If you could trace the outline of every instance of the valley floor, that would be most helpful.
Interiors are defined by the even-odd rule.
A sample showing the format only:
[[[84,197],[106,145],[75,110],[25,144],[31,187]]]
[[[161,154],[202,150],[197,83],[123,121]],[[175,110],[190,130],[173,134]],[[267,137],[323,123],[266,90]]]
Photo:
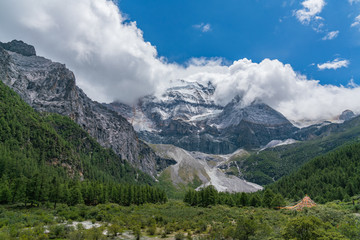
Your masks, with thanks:
[[[360,239],[360,205],[356,203],[332,202],[299,212],[288,210],[279,210],[249,207],[241,208],[218,205],[206,208],[191,207],[180,201],[171,200],[165,204],[147,204],[140,206],[120,206],[116,204],[103,204],[95,206],[79,205],[72,207],[59,203],[55,210],[51,203],[47,206],[28,208],[17,206],[4,205],[0,206],[0,239],[151,239],[155,240],[160,239]]]

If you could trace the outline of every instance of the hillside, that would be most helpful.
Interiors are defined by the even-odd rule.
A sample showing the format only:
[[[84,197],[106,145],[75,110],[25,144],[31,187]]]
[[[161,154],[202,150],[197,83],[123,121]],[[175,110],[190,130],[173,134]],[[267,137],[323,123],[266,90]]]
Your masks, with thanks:
[[[319,129],[318,130],[318,135],[311,140],[299,142],[291,144],[267,148],[261,151],[254,151],[249,157],[233,159],[235,165],[239,166],[242,176],[247,180],[261,185],[265,185],[273,182],[284,176],[285,176],[296,170],[305,163],[313,158],[326,153],[348,142],[351,142],[358,139],[360,134],[360,116],[340,124],[330,124]],[[228,170],[232,173],[237,170],[237,167]]]
[[[110,110],[99,103],[91,100],[76,84],[76,79],[74,74],[64,65],[36,55],[34,47],[21,41],[14,40],[5,44],[0,44],[0,79],[8,86],[21,96],[24,101],[39,112],[46,112],[55,113],[69,117],[79,125],[104,148],[110,148],[123,159],[125,159],[133,166],[153,176],[156,176],[158,170],[166,167],[167,163],[158,158],[145,143],[138,139],[137,135],[133,128],[127,120],[115,112]]]
[[[17,202],[28,202],[61,201],[60,192],[65,194],[63,200],[70,204],[73,204],[84,201],[89,203],[93,202],[87,191],[91,189],[105,193],[110,191],[120,183],[128,185],[155,184],[150,176],[135,169],[111,150],[103,148],[74,122],[68,118],[54,114],[39,114],[29,106],[13,91],[0,81],[0,176],[1,180],[0,189],[0,203]],[[56,195],[60,199],[54,199],[53,191],[57,191]],[[149,191],[153,188],[140,190],[138,191]],[[98,195],[93,197],[100,198]]]
[[[305,194],[309,194],[314,200],[320,203],[335,200],[350,199],[348,198],[360,193],[360,142],[356,142],[351,144],[347,144],[336,149],[322,156],[317,157],[306,163],[297,171],[280,179],[280,180],[269,186],[273,190],[280,193],[285,197],[293,199],[297,199]]]

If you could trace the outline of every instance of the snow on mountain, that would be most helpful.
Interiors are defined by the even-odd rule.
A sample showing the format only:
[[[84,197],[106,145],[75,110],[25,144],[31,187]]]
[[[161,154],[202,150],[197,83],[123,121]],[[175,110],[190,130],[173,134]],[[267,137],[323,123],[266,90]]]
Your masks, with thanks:
[[[267,105],[258,101],[246,106],[242,103],[242,98],[238,96],[231,102],[225,106],[218,105],[214,100],[214,96],[215,88],[211,82],[203,83],[194,82],[183,80],[176,80],[171,83],[169,88],[164,91],[161,95],[151,95],[141,98],[136,105],[125,107],[120,103],[116,103],[108,104],[107,106],[125,116],[138,132],[140,137],[146,141],[155,144],[172,144],[190,151],[198,151],[216,154],[229,154],[242,147],[251,148],[258,148],[265,145],[270,141],[274,139],[284,140],[291,137],[291,133],[297,130],[284,116]]]
[[[159,114],[162,120],[164,120],[180,118],[187,121],[196,121],[201,119],[205,116],[208,116],[221,111],[222,107],[215,104],[213,97],[215,87],[209,82],[205,85],[195,82],[190,82],[183,80],[171,81],[171,87],[166,90],[160,97],[152,96],[143,97],[139,102],[144,110],[151,113]]]
[[[262,151],[269,148],[274,148],[280,146],[293,144],[297,142],[299,142],[293,139],[287,139],[285,140],[274,140],[270,141],[267,145],[260,149],[260,151]]]

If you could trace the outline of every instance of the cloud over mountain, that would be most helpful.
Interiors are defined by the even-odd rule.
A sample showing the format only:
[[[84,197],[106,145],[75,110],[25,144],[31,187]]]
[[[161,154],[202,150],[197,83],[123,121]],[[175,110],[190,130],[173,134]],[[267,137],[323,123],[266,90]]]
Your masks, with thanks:
[[[128,103],[132,103],[138,98],[147,94],[156,93],[161,94],[161,90],[169,85],[171,79],[183,78],[192,81],[198,81],[203,82],[212,81],[217,87],[215,94],[217,102],[224,105],[237,95],[243,95],[245,105],[257,99],[261,99],[291,119],[309,119],[328,118],[340,113],[345,109],[351,109],[360,113],[360,88],[348,88],[329,85],[324,86],[315,80],[309,80],[304,76],[298,73],[288,64],[284,64],[277,60],[265,59],[259,63],[255,63],[247,59],[241,59],[230,64],[224,64],[221,59],[191,59],[186,66],[168,62],[158,54],[156,47],[145,41],[141,30],[137,27],[136,22],[130,22],[112,1],[100,0],[55,0],[51,1],[1,0],[0,5],[0,41],[8,41],[15,39],[19,39],[35,46],[39,54],[57,61],[67,64],[69,68],[75,72],[80,87],[93,99],[99,101],[108,101],[118,100]],[[303,3],[304,9],[298,13],[299,20],[307,21],[316,16],[322,9],[325,4],[324,0],[308,0]]]

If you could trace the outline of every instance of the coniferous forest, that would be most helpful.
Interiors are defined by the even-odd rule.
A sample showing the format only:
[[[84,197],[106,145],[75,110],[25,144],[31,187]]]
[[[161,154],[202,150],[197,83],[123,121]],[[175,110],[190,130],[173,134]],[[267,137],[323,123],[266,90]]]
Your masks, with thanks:
[[[18,95],[0,82],[0,174],[1,178],[0,193],[0,204],[21,203],[35,205],[49,201],[55,203],[65,203],[71,205],[82,203],[93,205],[99,203],[113,202],[123,205],[163,202],[167,201],[165,193],[158,188],[152,187],[154,180],[149,176],[130,166],[126,161],[121,159],[111,150],[103,148],[75,123],[68,118],[53,114],[39,114],[20,99]]]

